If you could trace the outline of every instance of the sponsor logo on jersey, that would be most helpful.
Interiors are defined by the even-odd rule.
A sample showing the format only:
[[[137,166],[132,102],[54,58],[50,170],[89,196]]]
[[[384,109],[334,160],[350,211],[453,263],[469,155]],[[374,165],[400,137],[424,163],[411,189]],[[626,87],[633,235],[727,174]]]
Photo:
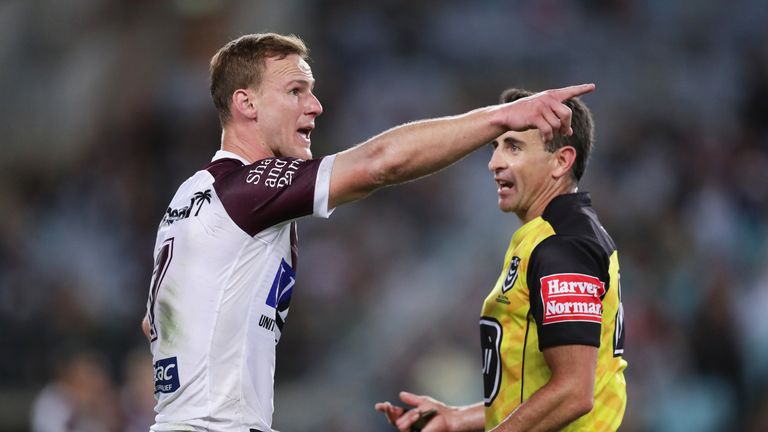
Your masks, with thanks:
[[[266,329],[270,331],[274,331],[275,324],[275,320],[263,314],[262,314],[259,321],[259,326]]]
[[[266,300],[266,304],[271,307],[276,309],[274,320],[270,323],[270,317],[262,316],[260,323],[261,327],[275,331],[276,342],[280,339],[281,332],[288,314],[293,288],[296,281],[295,272],[291,266],[282,258],[276,274]]]
[[[509,268],[507,273],[505,279],[502,284],[502,292],[505,293],[512,288],[517,278],[520,261],[520,257],[514,256],[511,260]]]
[[[264,159],[257,164],[253,169],[249,170],[249,174],[246,178],[246,182],[255,185],[262,183],[266,186],[272,188],[282,188],[291,184],[292,180],[300,165],[305,160],[297,159],[293,160],[273,159]]]
[[[541,296],[544,309],[543,320],[544,325],[561,322],[570,322],[581,321],[601,323],[602,319],[602,304],[601,300],[606,291],[604,282],[593,276],[574,273],[564,273],[546,276],[541,278]]]
[[[191,216],[197,216],[204,203],[210,203],[212,198],[211,189],[207,189],[203,191],[196,192],[190,199],[190,203],[186,206],[174,209],[175,208],[168,207],[161,221],[161,225],[169,225],[177,221],[185,219]],[[195,210],[195,206],[197,206],[194,215],[191,211]]]
[[[172,393],[179,389],[180,385],[177,363],[177,359],[176,356],[159,360],[154,363],[154,375],[155,393]]]

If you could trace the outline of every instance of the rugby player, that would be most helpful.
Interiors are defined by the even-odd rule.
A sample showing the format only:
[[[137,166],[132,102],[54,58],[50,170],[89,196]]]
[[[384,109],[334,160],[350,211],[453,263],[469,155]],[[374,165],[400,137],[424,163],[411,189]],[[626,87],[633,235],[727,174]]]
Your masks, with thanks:
[[[297,246],[296,220],[308,215],[327,219],[335,207],[364,197],[382,187],[415,179],[450,165],[505,131],[535,128],[547,138],[570,133],[571,110],[560,101],[594,90],[591,84],[547,91],[515,102],[481,108],[461,115],[414,122],[393,128],[361,144],[333,155],[313,159],[310,137],[323,110],[313,91],[315,79],[307,60],[307,46],[297,37],[267,33],[246,35],[228,43],[213,56],[210,67],[210,90],[222,127],[221,147],[207,165],[183,182],[171,200],[159,224],[154,253],[155,262],[143,326],[151,342],[155,371],[156,419],[151,431],[271,431],[276,344],[281,337],[297,281]]]

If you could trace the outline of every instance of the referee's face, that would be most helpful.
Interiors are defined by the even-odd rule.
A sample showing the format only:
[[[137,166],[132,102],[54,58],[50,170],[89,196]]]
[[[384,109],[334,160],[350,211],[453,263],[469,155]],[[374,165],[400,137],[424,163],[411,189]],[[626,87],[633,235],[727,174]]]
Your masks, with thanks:
[[[514,212],[524,223],[540,215],[549,200],[556,185],[552,175],[554,155],[546,150],[540,134],[536,128],[523,132],[510,131],[502,135],[492,142],[493,153],[488,166],[493,175],[497,188],[499,208],[505,212]]]

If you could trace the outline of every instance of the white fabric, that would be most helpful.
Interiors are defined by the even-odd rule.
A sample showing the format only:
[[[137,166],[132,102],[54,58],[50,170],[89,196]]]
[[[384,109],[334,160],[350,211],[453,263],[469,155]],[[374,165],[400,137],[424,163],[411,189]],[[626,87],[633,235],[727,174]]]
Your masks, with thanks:
[[[154,303],[156,340],[150,343],[157,374],[163,383],[178,377],[179,390],[156,393],[158,414],[151,431],[247,431],[251,427],[265,432],[271,431],[276,342],[280,335],[276,322],[278,310],[266,302],[275,280],[285,281],[285,292],[293,287],[291,263],[291,223],[287,221],[265,229],[252,237],[237,225],[228,214],[214,188],[214,177],[205,169],[195,174],[180,186],[168,207],[184,215],[184,210],[191,205],[189,216],[176,218],[170,223],[160,223],[155,248],[155,260],[163,246],[171,251],[166,272],[158,271],[152,278],[162,278]],[[333,156],[322,161],[316,179],[313,202],[314,216],[328,218],[328,193]],[[194,194],[210,190],[210,203],[192,201]],[[230,152],[219,151],[213,159],[233,158],[248,163]],[[158,362],[168,362],[175,357],[176,364],[158,370]],[[151,296],[147,310],[153,307]]]

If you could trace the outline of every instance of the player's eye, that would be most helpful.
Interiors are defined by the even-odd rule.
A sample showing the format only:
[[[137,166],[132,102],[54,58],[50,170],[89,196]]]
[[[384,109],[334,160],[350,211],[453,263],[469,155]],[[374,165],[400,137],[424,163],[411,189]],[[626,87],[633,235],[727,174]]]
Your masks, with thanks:
[[[293,88],[295,89],[291,89],[289,93],[292,95],[297,96],[299,95],[300,91],[300,89],[298,88]]]

